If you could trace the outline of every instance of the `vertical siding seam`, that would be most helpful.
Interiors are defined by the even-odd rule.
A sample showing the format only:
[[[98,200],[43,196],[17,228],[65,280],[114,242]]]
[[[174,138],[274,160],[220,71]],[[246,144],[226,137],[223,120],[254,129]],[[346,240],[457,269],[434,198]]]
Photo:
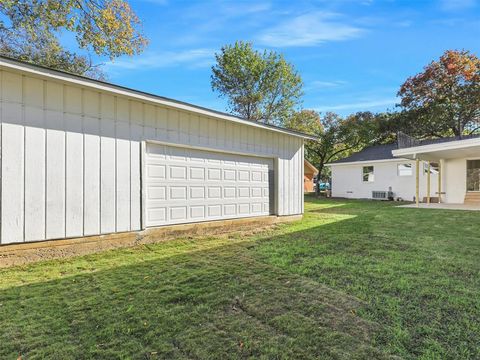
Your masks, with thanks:
[[[142,230],[142,171],[142,148],[141,144],[146,132],[147,110],[146,104],[143,104],[142,110],[142,129],[140,137],[138,141],[137,148],[139,152],[138,161],[138,175],[137,173],[139,179],[137,183],[138,187],[136,190],[136,195],[139,201],[139,205],[138,209],[139,213],[135,216],[138,216],[138,229]]]
[[[118,230],[117,211],[117,150],[118,146],[117,131],[117,117],[118,119],[117,110],[117,102],[118,98],[116,95],[114,98],[114,128],[113,128],[115,144],[114,159],[114,200],[113,198],[114,204],[114,226],[116,232]]]
[[[3,170],[2,172],[3,166],[3,108],[4,104],[3,97],[3,88],[4,84],[3,77],[4,73],[1,69],[0,72],[0,128],[0,244],[2,244],[3,237],[2,234],[3,228],[2,224],[3,212]]]
[[[98,208],[98,218],[99,216],[98,222],[99,226],[98,231],[100,235],[102,232],[102,206],[101,208],[102,202],[102,130],[101,132],[102,126],[101,127],[102,119],[102,96],[101,92],[97,92],[98,102],[98,123],[99,145],[99,188],[98,195],[99,199]]]
[[[46,111],[47,105],[46,107],[47,99],[47,81],[43,79],[43,123],[45,128],[44,131],[44,152],[45,156],[44,167],[44,235],[43,239],[47,239],[47,163],[48,159],[47,152],[47,115]]]
[[[64,84],[62,85],[63,99],[63,103],[62,127],[64,135],[64,182],[64,217],[63,221],[64,229],[64,237],[66,236],[67,232],[67,175],[67,168],[66,164],[67,160],[67,136],[65,123],[66,111],[66,85]]]
[[[83,146],[82,153],[82,236],[86,235],[85,234],[85,223],[86,219],[85,212],[85,204],[86,206],[85,197],[86,199],[85,192],[85,167],[86,169],[85,162],[85,150],[86,146],[85,129],[85,92],[83,88],[81,88],[81,117],[82,139]]]
[[[132,228],[132,150],[131,152],[132,144],[132,102],[133,101],[129,100],[129,122],[128,120],[129,128],[129,201],[129,230],[133,229]],[[142,110],[143,108],[143,103],[142,105]]]
[[[25,109],[25,102],[26,98],[25,93],[26,78],[23,74],[21,83],[22,89],[22,111],[21,115],[22,119],[21,120],[22,124],[23,136],[23,152],[22,156],[23,168],[23,175],[22,173],[23,179],[23,237],[22,239],[25,243],[26,235],[26,195],[25,197],[26,191],[26,132]]]

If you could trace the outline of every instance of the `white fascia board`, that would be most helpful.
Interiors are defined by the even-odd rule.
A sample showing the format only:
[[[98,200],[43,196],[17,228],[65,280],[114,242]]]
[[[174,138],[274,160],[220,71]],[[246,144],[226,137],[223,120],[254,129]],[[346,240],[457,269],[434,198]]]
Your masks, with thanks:
[[[229,121],[240,124],[263,129],[309,140],[318,140],[318,138],[312,135],[305,134],[291,130],[256,122],[251,121],[213,110],[174,100],[117,85],[91,79],[31,64],[21,62],[11,59],[0,57],[0,67],[27,73],[36,76],[52,79],[102,91],[160,105],[185,111],[203,115],[210,117]]]
[[[426,145],[412,147],[401,149],[393,150],[392,154],[397,157],[408,156],[416,157],[418,154],[435,152],[436,151],[445,151],[452,150],[463,149],[475,146],[480,146],[480,138],[475,138],[471,139],[459,140],[441,143]]]
[[[329,167],[348,165],[362,165],[374,163],[382,163],[395,162],[410,161],[410,159],[404,158],[397,158],[395,159],[387,159],[375,160],[355,161],[351,162],[333,163],[329,163],[324,165],[327,166],[331,166]]]

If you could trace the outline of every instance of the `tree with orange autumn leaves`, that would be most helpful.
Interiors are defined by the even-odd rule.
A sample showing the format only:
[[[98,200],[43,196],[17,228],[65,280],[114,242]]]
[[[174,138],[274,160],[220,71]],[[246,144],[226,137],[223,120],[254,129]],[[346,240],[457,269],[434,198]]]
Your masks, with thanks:
[[[22,1],[14,0],[0,0],[0,55],[6,56],[33,63],[77,74],[99,78],[103,77],[100,69],[92,63],[89,55],[94,54],[112,59],[125,55],[135,55],[143,51],[148,41],[143,35],[140,21],[127,0],[26,0]],[[79,49],[86,51],[87,55],[64,48],[59,38],[63,31],[68,31],[75,35]]]
[[[433,61],[420,73],[407,79],[397,94],[401,97],[401,105],[409,117],[407,132],[421,137],[437,137],[454,136],[459,137],[477,132],[480,128],[480,59],[475,55],[467,51],[447,50],[438,61]]]

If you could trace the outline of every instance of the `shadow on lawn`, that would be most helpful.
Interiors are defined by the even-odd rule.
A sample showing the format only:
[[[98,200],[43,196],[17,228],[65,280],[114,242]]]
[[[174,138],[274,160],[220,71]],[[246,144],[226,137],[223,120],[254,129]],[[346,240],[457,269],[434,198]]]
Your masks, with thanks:
[[[452,356],[462,354],[473,357],[479,338],[478,328],[474,324],[478,314],[478,283],[465,281],[462,289],[449,276],[461,266],[455,259],[436,258],[438,251],[451,245],[448,236],[449,218],[443,219],[444,232],[440,246],[430,242],[428,234],[419,240],[409,237],[414,231],[408,229],[398,237],[402,222],[421,227],[422,215],[384,205],[379,208],[355,202],[333,207],[319,203],[309,204],[309,213],[303,222],[282,227],[272,236],[206,239],[195,241],[178,241],[93,255],[82,258],[25,267],[25,273],[46,270],[54,265],[64,269],[65,278],[6,288],[0,292],[0,357],[7,358],[23,354],[30,358],[214,358],[219,359],[253,357],[276,358],[386,358],[379,349],[408,358],[427,354]],[[99,266],[94,272],[71,276],[94,266]],[[456,299],[448,297],[449,292],[456,292]],[[400,225],[390,226],[395,218]]]
[[[0,357],[12,357],[22,354],[28,357],[83,358],[99,357],[178,358],[216,358],[220,359],[246,357],[287,358],[336,358],[340,357],[383,358],[383,354],[372,346],[372,336],[379,326],[356,315],[357,311],[364,305],[355,298],[329,288],[312,280],[268,264],[255,251],[263,243],[285,242],[289,239],[299,239],[311,236],[320,227],[315,227],[281,235],[247,241],[240,239],[223,239],[218,246],[170,255],[162,254],[162,243],[151,247],[117,251],[112,258],[112,268],[38,283],[11,287],[0,292]],[[132,264],[121,264],[122,257],[126,252]],[[63,263],[67,268],[76,264],[74,259]],[[98,254],[86,257],[93,262],[103,254]]]

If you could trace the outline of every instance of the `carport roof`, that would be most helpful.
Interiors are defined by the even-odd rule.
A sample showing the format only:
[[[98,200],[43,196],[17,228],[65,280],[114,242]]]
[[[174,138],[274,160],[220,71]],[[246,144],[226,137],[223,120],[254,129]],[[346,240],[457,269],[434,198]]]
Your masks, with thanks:
[[[56,70],[46,67],[21,61],[0,55],[0,69],[3,68],[30,73],[30,74],[72,83],[81,86],[93,88],[129,97],[135,98],[141,101],[150,102],[165,106],[216,118],[234,122],[245,125],[264,129],[310,140],[319,140],[314,136],[289,129],[245,119],[223,112],[153,94],[114,84],[81,76],[63,71]]]
[[[417,159],[429,161],[437,161],[443,159],[477,157],[480,153],[480,135],[473,135],[460,138],[453,138],[437,139],[429,141],[421,141],[418,145],[404,148],[400,148],[393,151],[393,156],[402,158]]]

